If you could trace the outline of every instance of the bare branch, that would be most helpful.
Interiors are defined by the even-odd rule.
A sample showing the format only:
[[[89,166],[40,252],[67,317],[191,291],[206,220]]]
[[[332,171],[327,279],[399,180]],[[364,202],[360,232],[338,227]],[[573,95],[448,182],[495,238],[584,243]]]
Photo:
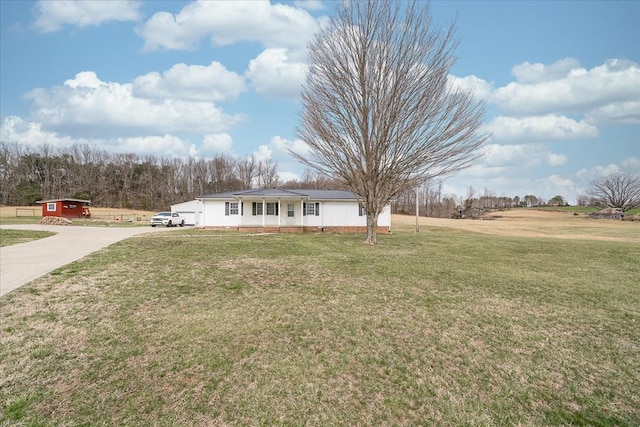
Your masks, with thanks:
[[[449,71],[454,62],[455,41],[453,25],[444,31],[434,28],[427,4],[414,1],[409,3],[387,0],[369,0],[344,3],[338,6],[335,18],[308,46],[309,72],[302,94],[303,110],[298,134],[311,147],[311,155],[307,157],[291,153],[307,166],[325,175],[337,177],[363,198],[368,221],[367,242],[376,243],[375,226],[379,214],[393,197],[432,178],[453,173],[467,167],[480,156],[478,149],[487,138],[479,130],[485,103],[476,100],[470,92],[453,88],[449,83]]]
[[[607,206],[622,209],[624,212],[640,205],[640,176],[625,172],[619,172],[603,177],[592,182],[592,188],[590,192],[591,196]]]

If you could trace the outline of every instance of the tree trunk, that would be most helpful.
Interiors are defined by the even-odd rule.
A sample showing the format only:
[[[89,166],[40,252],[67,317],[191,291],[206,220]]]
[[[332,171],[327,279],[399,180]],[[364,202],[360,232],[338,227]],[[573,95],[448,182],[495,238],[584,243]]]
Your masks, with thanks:
[[[367,225],[366,238],[365,243],[373,245],[377,244],[377,215],[374,215],[367,213]]]

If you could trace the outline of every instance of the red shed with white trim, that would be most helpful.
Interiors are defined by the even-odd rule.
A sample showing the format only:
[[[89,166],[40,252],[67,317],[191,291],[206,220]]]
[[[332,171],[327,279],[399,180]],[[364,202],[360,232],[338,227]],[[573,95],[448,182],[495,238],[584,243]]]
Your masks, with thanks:
[[[59,199],[41,201],[36,202],[42,204],[42,216],[45,217],[49,216],[69,218],[86,218],[90,217],[90,212],[88,206],[91,202],[87,200],[69,198],[65,198]]]

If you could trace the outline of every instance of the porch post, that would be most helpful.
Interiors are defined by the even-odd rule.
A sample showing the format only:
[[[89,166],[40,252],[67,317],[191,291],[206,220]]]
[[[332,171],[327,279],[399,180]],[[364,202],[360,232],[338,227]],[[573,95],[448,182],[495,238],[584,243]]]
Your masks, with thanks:
[[[281,201],[279,198],[277,202],[278,204],[278,227],[282,226],[281,225]]]
[[[262,202],[262,226],[265,227],[266,223],[266,207],[265,200],[263,197]]]

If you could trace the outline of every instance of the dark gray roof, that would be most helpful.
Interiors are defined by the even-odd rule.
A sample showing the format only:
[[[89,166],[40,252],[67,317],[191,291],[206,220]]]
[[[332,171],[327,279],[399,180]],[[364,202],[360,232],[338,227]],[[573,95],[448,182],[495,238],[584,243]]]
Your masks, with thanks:
[[[251,198],[279,198],[300,199],[323,200],[357,200],[361,198],[349,191],[335,190],[301,189],[295,189],[289,190],[285,189],[274,188],[270,189],[262,189],[244,190],[220,193],[208,195],[199,196],[198,199],[228,199]]]
[[[35,202],[39,204],[58,202],[58,201],[65,202],[71,202],[89,204],[92,202],[89,200],[70,198],[58,198],[60,199],[43,200]]]

